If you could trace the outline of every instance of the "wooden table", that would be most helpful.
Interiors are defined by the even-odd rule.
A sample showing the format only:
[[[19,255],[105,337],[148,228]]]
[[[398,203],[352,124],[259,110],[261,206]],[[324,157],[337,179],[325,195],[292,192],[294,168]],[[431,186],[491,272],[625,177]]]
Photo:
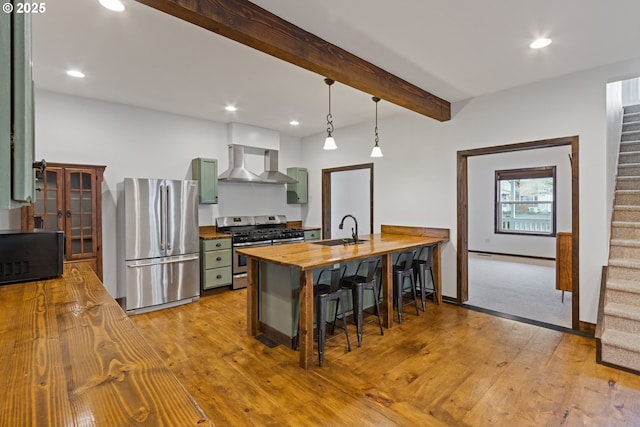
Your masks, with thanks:
[[[255,337],[258,332],[258,298],[259,262],[267,262],[300,269],[300,311],[299,334],[300,366],[305,369],[311,369],[313,365],[313,270],[342,262],[380,256],[382,268],[383,301],[381,309],[383,325],[390,329],[393,323],[392,272],[392,254],[405,250],[430,245],[434,245],[434,277],[439,303],[441,302],[441,244],[449,240],[449,229],[382,225],[381,234],[364,235],[359,237],[368,241],[357,245],[326,246],[315,243],[302,243],[274,246],[236,249],[248,258],[247,313],[247,334]]]
[[[55,279],[0,286],[0,374],[3,384],[0,394],[0,426],[126,426],[213,426],[212,422],[138,331],[122,309],[108,293],[94,272],[85,265],[66,265],[64,275]]]

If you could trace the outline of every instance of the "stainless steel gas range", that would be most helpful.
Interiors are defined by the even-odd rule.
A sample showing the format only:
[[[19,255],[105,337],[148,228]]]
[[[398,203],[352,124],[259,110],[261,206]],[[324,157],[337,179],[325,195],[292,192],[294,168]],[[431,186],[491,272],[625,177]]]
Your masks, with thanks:
[[[286,215],[266,215],[264,216],[241,216],[217,217],[216,222],[217,231],[223,233],[230,233],[232,237],[232,253],[233,289],[243,288],[247,286],[247,258],[236,252],[237,248],[277,245],[304,241],[304,229],[287,227]]]

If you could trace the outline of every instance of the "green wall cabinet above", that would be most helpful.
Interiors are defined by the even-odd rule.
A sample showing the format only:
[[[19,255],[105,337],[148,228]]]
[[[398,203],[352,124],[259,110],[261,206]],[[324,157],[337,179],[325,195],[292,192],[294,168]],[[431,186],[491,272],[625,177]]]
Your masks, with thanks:
[[[0,17],[0,209],[10,209],[35,202],[35,172],[33,168],[34,157],[34,122],[33,87],[31,61],[31,18],[30,14],[2,13]],[[7,3],[17,4],[16,0]]]
[[[199,181],[199,204],[218,204],[218,184],[217,163],[217,159],[199,158],[192,159],[192,179]]]
[[[299,183],[291,184],[287,184],[287,204],[304,204],[308,203],[308,172],[306,168],[296,167],[287,168],[287,175],[297,180]]]

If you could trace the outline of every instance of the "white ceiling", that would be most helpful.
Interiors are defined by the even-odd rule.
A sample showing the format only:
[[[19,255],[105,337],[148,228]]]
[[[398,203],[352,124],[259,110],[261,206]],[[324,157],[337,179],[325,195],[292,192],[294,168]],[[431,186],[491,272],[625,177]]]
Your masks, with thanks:
[[[546,0],[530,1],[498,0],[406,0],[391,2],[384,0],[306,0],[303,4],[286,0],[254,0],[256,4],[308,31],[448,101],[453,102],[553,77],[628,59],[640,57],[640,0]],[[33,52],[34,80],[37,88],[110,101],[223,122],[240,122],[273,129],[295,136],[304,136],[325,131],[328,104],[327,87],[320,76],[287,63],[130,0],[124,0],[126,10],[120,14],[100,7],[98,0],[56,0],[46,3],[46,13],[33,16]],[[332,88],[332,112],[336,128],[373,120],[375,107],[370,95],[337,83]],[[553,43],[547,49],[533,50],[528,47],[529,41],[540,36],[552,37]],[[401,107],[382,101],[379,105],[379,118],[404,111]],[[64,74],[68,68],[79,68],[88,76],[80,81]],[[228,102],[237,105],[238,112],[228,113],[223,108]],[[302,124],[295,129],[287,123],[293,118]]]

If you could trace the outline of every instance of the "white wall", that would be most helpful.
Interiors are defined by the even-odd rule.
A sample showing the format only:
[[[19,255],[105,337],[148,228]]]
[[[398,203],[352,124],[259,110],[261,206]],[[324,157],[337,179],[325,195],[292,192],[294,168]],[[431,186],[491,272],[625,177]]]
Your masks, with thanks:
[[[556,231],[571,231],[571,166],[568,156],[571,152],[571,146],[566,146],[468,157],[468,211],[469,215],[468,244],[469,250],[550,258],[555,258],[555,237],[496,234],[494,225],[495,213],[495,170],[556,166]]]
[[[331,173],[331,238],[351,238],[351,229],[354,225],[351,219],[347,219],[342,230],[338,229],[341,220],[347,213],[352,215],[358,220],[358,234],[369,234],[370,226],[370,169],[355,169],[357,170],[340,171]]]
[[[410,112],[379,121],[380,143],[385,157],[375,160],[374,218],[378,231],[380,223],[442,227],[451,229],[451,240],[443,249],[443,295],[456,296],[456,244],[457,240],[456,181],[456,151],[575,135],[579,135],[580,198],[580,320],[595,323],[601,271],[601,267],[607,263],[607,232],[608,228],[606,182],[607,177],[606,140],[607,127],[605,89],[607,83],[625,78],[640,71],[640,60],[636,59],[480,97],[453,106],[454,116],[450,122],[441,123]],[[308,223],[320,224],[321,198],[320,181],[310,177],[319,176],[322,168],[367,162],[373,141],[370,136],[372,125],[368,124],[335,131],[334,135],[339,148],[333,152],[322,151],[323,134],[303,139],[303,161],[309,170],[311,195],[308,209],[304,214]],[[384,100],[379,107],[384,109]]]
[[[97,164],[106,165],[103,188],[103,241],[104,283],[110,293],[116,297],[116,261],[115,252],[117,184],[127,177],[150,177],[174,179],[191,179],[191,159],[197,157],[218,158],[219,173],[227,169],[227,124],[170,114],[123,105],[38,90],[36,94],[36,158],[54,162]],[[199,209],[199,225],[212,225],[217,216],[236,215],[285,214],[291,220],[301,220],[301,206],[286,204],[286,189],[284,185],[219,183],[219,203],[215,205],[202,205]],[[281,134],[279,165],[281,172],[292,166],[301,166],[300,139]],[[20,228],[19,211],[0,215],[0,228]],[[249,165],[259,174],[264,168],[263,158],[255,158]]]

